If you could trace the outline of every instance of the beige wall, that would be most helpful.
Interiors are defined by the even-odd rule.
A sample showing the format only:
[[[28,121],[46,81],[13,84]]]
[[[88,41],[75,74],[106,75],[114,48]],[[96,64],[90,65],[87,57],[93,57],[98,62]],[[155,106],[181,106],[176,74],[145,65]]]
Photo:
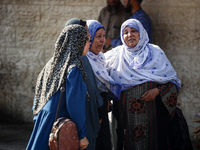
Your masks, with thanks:
[[[51,56],[54,49],[54,44],[60,32],[68,19],[75,17],[85,19],[97,19],[100,9],[107,4],[105,0],[0,0],[0,111],[6,113],[15,118],[26,121],[32,121],[32,115],[31,110],[34,93],[34,89],[37,75]],[[199,68],[200,56],[200,0],[143,0],[142,6],[149,15],[152,20],[153,26],[153,37],[154,43],[160,46],[165,52],[177,72],[178,76],[182,82],[182,88],[179,95],[178,104],[182,109],[189,125],[190,133],[192,137],[191,131],[198,125],[192,122],[197,117],[195,116],[200,110],[200,66]]]

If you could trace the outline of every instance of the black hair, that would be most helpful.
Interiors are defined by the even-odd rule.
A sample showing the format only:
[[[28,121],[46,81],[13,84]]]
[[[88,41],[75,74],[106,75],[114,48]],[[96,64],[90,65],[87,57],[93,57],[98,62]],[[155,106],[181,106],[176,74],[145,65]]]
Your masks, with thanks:
[[[140,4],[141,4],[143,0],[135,0]]]
[[[81,19],[75,18],[71,18],[73,19],[68,20],[65,25],[66,26],[74,24],[83,25],[81,26],[85,27],[86,23],[87,22]]]

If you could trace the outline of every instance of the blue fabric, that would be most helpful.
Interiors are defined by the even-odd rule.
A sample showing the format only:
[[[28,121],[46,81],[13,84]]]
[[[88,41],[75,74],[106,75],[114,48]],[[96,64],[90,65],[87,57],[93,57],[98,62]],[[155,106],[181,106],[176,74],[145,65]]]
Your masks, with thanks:
[[[81,71],[77,68],[76,67],[72,68],[67,76],[66,83],[66,90],[63,96],[63,99],[61,105],[59,117],[68,117],[76,123],[78,130],[79,138],[81,139],[86,136],[87,132],[86,131],[86,113],[85,109],[86,93],[87,89],[82,77]],[[54,120],[56,113],[60,95],[60,91],[57,91],[50,99],[42,109],[37,115],[38,116],[34,116],[34,122],[35,122],[34,126],[33,131],[26,149],[29,150],[49,150],[48,143],[49,136]]]
[[[128,18],[131,19],[135,19],[139,20],[147,32],[148,34],[149,39],[149,43],[152,43],[152,34],[151,30],[152,26],[151,20],[147,14],[141,9],[138,10],[138,11]],[[111,45],[114,47],[121,45],[122,45],[122,43],[120,35],[116,38],[118,39],[114,39],[111,41]]]
[[[104,26],[99,22],[95,20],[86,20],[87,26],[88,26],[89,34],[91,35],[92,39],[90,46],[90,48],[93,42],[94,38],[94,37],[98,29],[103,28],[105,30]]]
[[[106,53],[105,52],[106,63],[107,61],[106,67],[111,76],[114,80],[114,81],[122,84],[122,91],[136,85],[139,85],[146,82],[155,82],[159,84],[164,84],[168,82],[175,82],[178,87],[181,88],[181,82],[178,78],[176,72],[167,57],[164,52],[159,46],[152,44],[148,43],[149,39],[146,31],[140,22],[136,19],[129,19],[123,23],[121,27],[121,38],[123,45],[118,47],[114,48]],[[140,37],[138,43],[133,47],[128,47],[124,40],[123,35],[124,30],[127,26],[132,27],[138,30]]]
[[[97,87],[96,78],[93,72],[92,68],[88,59],[86,56],[82,56],[83,63],[84,65],[84,69],[87,75],[87,78],[85,82],[87,86],[87,88],[90,98],[89,100],[86,100],[86,124],[87,134],[86,136],[89,142],[89,144],[86,150],[94,150],[96,138],[98,134],[100,127],[99,119],[98,108],[102,106],[103,104],[103,100],[99,92]]]
[[[151,26],[151,21],[148,15],[141,9],[139,10],[131,16],[130,17],[129,19],[135,19],[139,20],[147,32],[148,34],[149,39],[149,43],[152,43],[152,35],[151,28],[152,24]]]

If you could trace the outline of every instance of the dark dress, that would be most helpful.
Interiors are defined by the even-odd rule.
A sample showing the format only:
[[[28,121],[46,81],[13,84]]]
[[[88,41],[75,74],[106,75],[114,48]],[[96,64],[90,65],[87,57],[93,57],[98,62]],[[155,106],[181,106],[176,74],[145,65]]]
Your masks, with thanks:
[[[123,92],[121,100],[115,103],[114,112],[117,117],[118,125],[117,131],[118,137],[118,142],[117,140],[118,145],[117,149],[134,150],[171,150],[173,146],[179,143],[177,149],[181,149],[181,144],[184,144],[178,131],[176,137],[179,139],[174,139],[175,135],[172,134],[173,129],[172,127],[174,119],[177,121],[175,117],[176,108],[178,91],[175,84],[171,83],[167,83],[162,85],[158,85],[152,82],[148,82],[140,85],[135,86]],[[145,102],[140,100],[141,96],[145,91],[158,87],[160,94],[156,97],[155,101]]]
[[[112,148],[111,143],[111,139],[109,123],[108,114],[108,102],[107,104],[108,98],[108,93],[104,92],[102,92],[101,95],[103,99],[104,103],[102,107],[99,110],[99,114],[102,120],[100,131],[99,130],[98,136],[96,140],[96,146],[95,150],[111,150]]]
[[[89,144],[86,150],[94,150],[95,148],[96,138],[97,138],[100,127],[99,117],[98,108],[102,106],[103,104],[103,100],[99,92],[97,87],[96,78],[94,74],[90,63],[87,57],[88,56],[82,56],[83,63],[84,65],[84,69],[87,75],[87,78],[85,82],[86,84],[90,99],[86,100],[86,126],[87,132],[86,136],[89,142]]]

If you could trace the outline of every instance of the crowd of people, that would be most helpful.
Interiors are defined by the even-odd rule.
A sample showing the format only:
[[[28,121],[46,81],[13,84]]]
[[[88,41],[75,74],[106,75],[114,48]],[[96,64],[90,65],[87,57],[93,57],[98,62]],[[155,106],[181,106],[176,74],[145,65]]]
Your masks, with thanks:
[[[101,10],[98,20],[85,20],[74,18],[68,20],[58,38],[55,45],[55,50],[53,55],[38,75],[36,84],[34,101],[32,110],[34,115],[34,128],[26,149],[29,150],[49,150],[48,142],[49,137],[56,113],[60,94],[60,88],[63,83],[66,89],[62,100],[59,117],[68,117],[76,123],[80,142],[80,149],[91,150],[150,150],[181,150],[184,140],[176,128],[176,137],[172,132],[174,119],[176,115],[177,101],[178,94],[181,87],[181,82],[178,77],[176,72],[164,52],[158,45],[152,44],[151,26],[151,22],[150,18],[141,7],[142,0],[125,0],[124,5],[118,0],[107,0],[107,6]],[[113,122],[109,122],[108,113],[111,111],[113,115]],[[112,127],[116,126],[113,131]]]

